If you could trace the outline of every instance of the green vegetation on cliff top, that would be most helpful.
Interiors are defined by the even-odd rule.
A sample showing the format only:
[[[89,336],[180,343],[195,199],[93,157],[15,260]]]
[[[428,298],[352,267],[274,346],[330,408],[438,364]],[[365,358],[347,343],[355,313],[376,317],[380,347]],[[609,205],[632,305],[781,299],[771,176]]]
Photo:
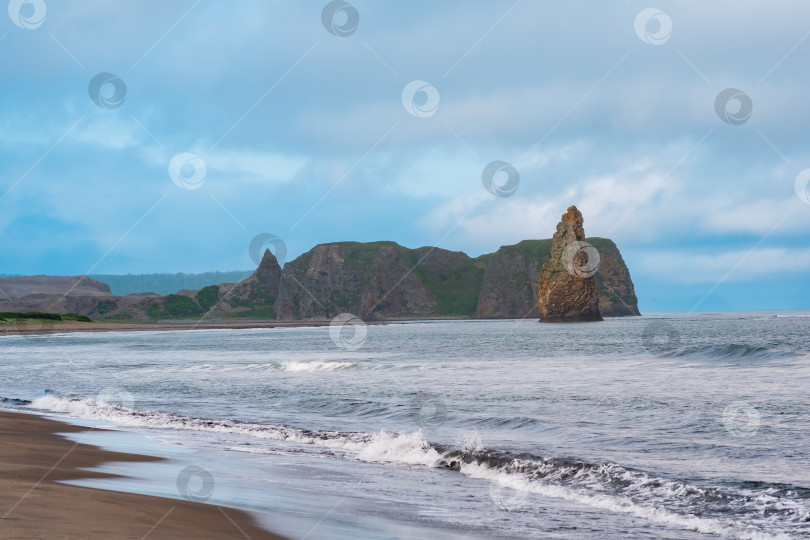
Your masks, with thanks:
[[[203,315],[205,311],[192,299],[184,295],[172,294],[165,297],[162,305],[156,302],[152,307],[147,310],[149,317],[156,320],[169,319],[178,319],[197,318]]]
[[[438,268],[431,267],[428,260],[430,251],[434,248],[426,247],[415,249],[407,248],[392,241],[358,242],[347,241],[320,245],[341,246],[344,250],[344,259],[349,260],[363,280],[356,290],[362,290],[369,285],[374,276],[372,270],[381,247],[390,247],[401,256],[437,302],[437,307],[432,316],[473,316],[475,313],[486,261],[489,254],[473,259],[462,253],[455,253],[452,261]],[[301,276],[310,265],[313,249],[286,264],[296,275]],[[356,305],[361,301],[359,297],[348,297],[338,290],[330,300],[335,305]],[[328,312],[329,305],[311,306],[316,311]]]
[[[32,312],[0,312],[0,324],[24,324],[31,323],[35,321],[62,322],[66,321],[93,322],[88,316],[71,313],[46,313],[34,311]]]

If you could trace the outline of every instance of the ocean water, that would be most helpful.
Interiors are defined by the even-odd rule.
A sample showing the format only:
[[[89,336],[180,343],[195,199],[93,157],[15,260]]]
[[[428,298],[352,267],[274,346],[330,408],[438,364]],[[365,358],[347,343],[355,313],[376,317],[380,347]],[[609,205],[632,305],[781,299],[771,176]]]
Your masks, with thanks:
[[[314,328],[69,334],[0,337],[0,394],[3,408],[64,417],[86,425],[118,427],[122,433],[94,432],[74,437],[107,447],[166,456],[164,463],[136,465],[107,464],[101,469],[128,474],[132,478],[88,482],[81,484],[204,501],[251,510],[261,521],[294,538],[810,538],[810,313],[725,313],[717,314],[644,316],[587,324],[540,324],[534,321],[432,321],[336,328]]]

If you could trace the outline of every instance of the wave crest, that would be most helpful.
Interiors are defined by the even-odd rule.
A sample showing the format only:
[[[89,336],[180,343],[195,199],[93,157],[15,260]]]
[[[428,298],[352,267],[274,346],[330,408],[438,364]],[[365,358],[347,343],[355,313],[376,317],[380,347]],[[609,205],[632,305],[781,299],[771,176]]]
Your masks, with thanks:
[[[758,358],[764,359],[790,356],[787,352],[774,349],[770,347],[736,343],[730,343],[728,344],[686,347],[667,355],[671,357],[690,357],[713,358],[727,359]]]
[[[346,370],[359,367],[360,364],[348,362],[324,361],[312,361],[306,362],[289,361],[280,363],[281,371],[294,372],[310,372],[331,371]]]

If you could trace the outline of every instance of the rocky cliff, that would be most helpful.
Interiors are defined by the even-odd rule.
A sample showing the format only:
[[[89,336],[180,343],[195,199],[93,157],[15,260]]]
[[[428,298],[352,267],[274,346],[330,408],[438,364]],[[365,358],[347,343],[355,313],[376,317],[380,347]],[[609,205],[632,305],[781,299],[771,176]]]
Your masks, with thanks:
[[[0,312],[9,311],[23,312],[36,311],[55,313],[77,313],[84,314],[95,307],[100,301],[114,298],[106,284],[85,276],[23,276],[17,277],[0,278]]]
[[[476,314],[476,318],[539,318],[538,301],[539,284],[542,264],[549,256],[552,240],[526,240],[514,245],[503,246],[489,257],[484,275]],[[585,241],[597,249],[602,260],[595,276],[596,284],[599,295],[599,310],[603,317],[612,317],[640,315],[637,305],[637,299],[629,271],[617,247],[611,240],[597,237],[588,237]]]
[[[198,290],[184,290],[166,296],[150,293],[115,296],[96,288],[94,292],[78,287],[69,296],[76,301],[57,303],[58,297],[40,281],[34,289],[51,291],[34,296],[33,289],[3,304],[0,291],[0,305],[6,311],[36,310],[58,312],[71,311],[104,320],[229,319],[327,320],[346,311],[367,320],[419,318],[508,318],[539,317],[536,300],[541,267],[551,250],[551,240],[527,240],[515,245],[502,247],[495,253],[472,258],[463,253],[428,247],[410,249],[393,242],[342,242],[319,245],[281,267],[271,252],[267,251],[256,271],[240,282],[207,286]],[[615,245],[608,239],[588,238],[602,255],[602,265],[595,279],[600,295],[599,307],[606,316],[637,315],[636,299],[629,273]],[[60,285],[62,293],[76,282],[70,281],[69,285]],[[51,277],[46,280],[77,279]]]
[[[251,315],[260,318],[275,318],[276,302],[279,296],[279,288],[282,270],[275,256],[269,250],[265,250],[262,260],[254,273],[246,279],[236,284],[221,284],[216,291],[210,290],[211,297],[216,292],[216,299],[211,299],[210,306],[202,306],[210,311],[209,316],[215,318],[219,316],[226,316],[233,313],[247,312]],[[200,294],[196,293],[195,299]]]
[[[601,261],[597,250],[585,241],[582,213],[574,206],[570,206],[562,216],[552,239],[549,255],[542,267],[538,290],[538,309],[541,322],[578,322],[601,321],[602,317],[599,311],[599,299],[595,276]]]
[[[370,243],[342,242],[333,244],[322,244],[287,264],[282,272],[279,299],[276,312],[279,319],[307,319],[330,318],[342,312],[349,312],[367,320],[376,319],[454,316],[470,317],[474,314],[476,295],[484,269],[484,265],[463,253],[434,248],[409,249],[392,242],[376,242]]]

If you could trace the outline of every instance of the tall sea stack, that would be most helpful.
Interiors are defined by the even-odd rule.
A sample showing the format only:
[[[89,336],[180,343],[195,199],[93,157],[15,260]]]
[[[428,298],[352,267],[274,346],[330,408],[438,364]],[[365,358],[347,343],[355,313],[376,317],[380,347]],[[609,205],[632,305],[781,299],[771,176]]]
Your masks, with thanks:
[[[574,206],[570,206],[559,223],[553,237],[549,256],[542,268],[538,293],[538,308],[540,315],[540,322],[585,322],[602,320],[599,310],[599,300],[595,276],[599,263],[599,254],[597,250],[585,242],[582,213]]]

